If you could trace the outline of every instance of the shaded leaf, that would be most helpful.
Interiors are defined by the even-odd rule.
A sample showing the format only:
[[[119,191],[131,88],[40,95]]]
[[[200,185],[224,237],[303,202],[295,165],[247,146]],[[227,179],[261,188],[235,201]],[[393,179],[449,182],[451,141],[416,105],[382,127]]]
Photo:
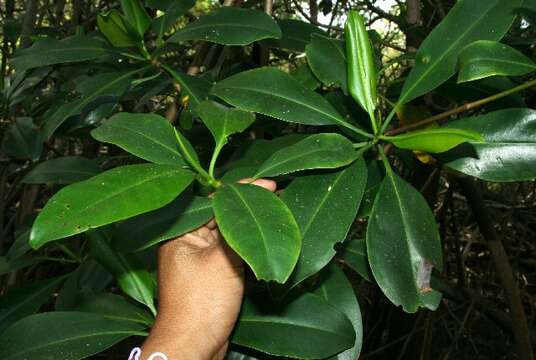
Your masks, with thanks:
[[[281,34],[280,39],[267,41],[268,44],[274,47],[297,52],[305,52],[306,46],[311,40],[311,36],[314,34],[318,34],[327,36],[327,33],[314,25],[300,20],[290,19],[281,19],[276,22],[281,30]]]
[[[298,259],[301,242],[301,238],[298,226],[291,212],[275,194],[263,188],[248,184],[227,184],[216,192],[213,202],[214,213],[221,232],[227,243],[252,269],[258,280],[273,280],[282,284],[288,279]]]
[[[348,241],[344,244],[341,253],[345,264],[360,275],[366,280],[371,281],[372,275],[368,261],[366,250],[366,239],[356,239]]]
[[[212,204],[209,198],[205,197],[194,197],[189,194],[183,194],[166,206],[154,211],[134,217],[123,222],[118,225],[114,233],[114,247],[122,251],[139,251],[155,245],[163,241],[177,237],[197,228],[208,222],[213,216]]]
[[[353,347],[329,359],[338,360],[354,360],[358,359],[361,350],[363,337],[362,319],[359,304],[351,284],[341,269],[334,265],[331,265],[324,274],[325,276],[319,288],[315,289],[315,294],[323,299],[338,310],[345,314],[352,323],[355,334],[355,342]]]
[[[318,359],[330,356],[354,346],[355,340],[355,335],[352,324],[344,314],[317,296],[310,293],[306,293],[279,310],[257,304],[250,299],[245,299],[238,322],[231,339],[233,343],[262,351],[269,354],[304,359]]]
[[[113,320],[102,315],[78,312],[50,312],[28,316],[16,323],[3,332],[0,338],[0,358],[7,360],[46,359],[76,360],[85,358],[98,353],[126,338],[133,335],[141,335],[142,325],[133,322]]]
[[[94,259],[114,275],[121,289],[128,295],[137,301],[145,305],[156,315],[156,308],[154,302],[155,285],[151,274],[146,270],[141,262],[132,254],[122,254],[113,249],[104,231],[97,229],[88,232],[90,252]]]
[[[180,17],[187,13],[195,4],[195,0],[182,0],[180,1],[157,1],[154,5],[158,5],[158,9],[162,10],[165,13],[157,18],[153,19],[152,23],[152,27],[153,31],[157,34],[157,39],[162,39],[163,35],[170,30],[174,24],[176,24]]]
[[[125,16],[125,17],[128,22],[136,32],[140,39],[143,39],[144,34],[151,24],[151,19],[140,1],[141,0],[121,0],[121,7]]]
[[[173,42],[180,42],[188,40],[200,40],[212,42],[224,45],[247,45],[256,41],[269,38],[281,38],[281,31],[277,24],[270,16],[263,12],[257,10],[234,7],[224,6],[207,14],[178,31],[167,40]]]
[[[120,167],[107,171],[88,180],[69,185],[61,190],[52,197],[38,216],[33,226],[30,238],[31,247],[38,248],[48,242],[72,235],[81,233],[89,229],[101,226],[159,208],[170,202],[193,181],[194,174],[178,167],[163,165],[141,164]]]
[[[347,67],[344,41],[327,37],[317,34],[313,34],[310,44],[306,48],[308,64],[315,75],[327,86],[335,85],[341,87],[344,93],[348,94],[347,77]]]
[[[153,316],[148,312],[131,303],[121,296],[108,293],[87,295],[74,309],[76,311],[94,313],[100,314],[112,319],[136,322],[150,327],[153,324],[154,320]]]
[[[43,137],[33,122],[31,118],[24,117],[22,118],[18,118],[9,125],[2,139],[2,151],[8,156],[18,159],[28,159],[36,161],[40,158],[43,146]]]
[[[40,183],[53,184],[69,184],[85,180],[100,173],[101,171],[96,160],[92,159],[88,159],[80,156],[65,156],[41,162],[22,178],[22,183],[42,184]]]
[[[77,62],[96,59],[108,55],[106,44],[102,41],[83,35],[75,35],[62,40],[58,40],[51,38],[45,38],[34,43],[30,48],[19,50],[10,60],[10,64],[19,72],[33,68],[64,63]]]
[[[131,38],[125,25],[124,20],[121,14],[117,10],[113,9],[108,12],[98,15],[97,20],[98,27],[101,32],[111,44],[115,47],[135,47],[137,43],[136,39]]]
[[[205,101],[199,105],[198,113],[201,119],[213,135],[217,144],[221,144],[226,142],[228,137],[233,134],[242,132],[252,124],[255,120],[255,114],[237,109],[229,108],[212,101]]]

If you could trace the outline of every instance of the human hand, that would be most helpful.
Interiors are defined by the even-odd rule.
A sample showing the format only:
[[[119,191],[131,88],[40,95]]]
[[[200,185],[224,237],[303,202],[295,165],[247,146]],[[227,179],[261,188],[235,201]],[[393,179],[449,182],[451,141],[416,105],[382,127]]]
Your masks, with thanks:
[[[213,220],[205,225],[176,239],[167,242],[160,247],[158,262],[159,312],[150,334],[142,348],[142,360],[147,359],[153,352],[161,352],[167,355],[170,360],[186,359],[191,360],[219,360],[224,358],[228,344],[228,340],[239,314],[244,290],[244,271],[242,261],[224,241],[217,227],[217,223]],[[260,179],[251,183],[272,191],[276,191],[276,183],[270,180]],[[247,179],[240,182],[249,182]]]

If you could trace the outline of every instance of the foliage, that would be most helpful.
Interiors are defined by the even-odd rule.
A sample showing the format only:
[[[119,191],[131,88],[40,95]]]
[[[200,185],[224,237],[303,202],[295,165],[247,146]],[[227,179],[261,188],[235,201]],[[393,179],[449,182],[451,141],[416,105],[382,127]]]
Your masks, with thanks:
[[[504,34],[532,30],[533,24],[521,26],[515,10],[523,6],[523,0],[459,0],[423,41],[415,56],[397,60],[413,64],[408,73],[389,71],[378,51],[382,38],[366,29],[367,19],[354,10],[348,12],[343,37],[297,19],[276,19],[249,3],[219,6],[200,12],[193,2],[121,0],[118,8],[99,9],[93,25],[87,23],[73,31],[36,36],[31,47],[18,49],[10,59],[2,101],[6,118],[11,119],[2,139],[3,154],[12,161],[24,162],[23,184],[44,184],[52,195],[27,230],[14,242],[5,260],[7,272],[52,261],[71,265],[68,273],[11,290],[0,299],[0,352],[5,359],[42,358],[81,359],[100,352],[132,335],[143,336],[155,313],[154,249],[157,244],[193,230],[214,216],[225,239],[255,275],[254,291],[247,295],[231,342],[245,348],[272,355],[305,359],[357,359],[362,346],[363,328],[359,305],[351,283],[336,263],[342,262],[368,281],[375,282],[389,301],[411,314],[422,308],[437,309],[442,296],[431,275],[441,273],[443,263],[442,245],[434,213],[424,196],[404,176],[403,168],[416,162],[489,181],[508,182],[536,179],[536,111],[520,106],[480,107],[533,86],[534,80],[505,92],[496,91],[482,103],[471,103],[480,112],[440,125],[421,113],[408,117],[413,101],[443,91],[459,95],[467,81],[480,87],[481,79],[503,75],[520,82],[536,68],[529,54]],[[235,183],[241,178],[275,178],[283,190],[280,196],[253,185]],[[88,277],[92,265],[113,277],[119,291]],[[55,310],[35,314],[62,283]],[[69,141],[82,151],[64,155],[59,148]],[[363,238],[354,236],[357,223],[366,224]],[[458,71],[458,83],[443,90]],[[471,107],[450,113],[456,116]],[[46,255],[59,252],[64,257]]]

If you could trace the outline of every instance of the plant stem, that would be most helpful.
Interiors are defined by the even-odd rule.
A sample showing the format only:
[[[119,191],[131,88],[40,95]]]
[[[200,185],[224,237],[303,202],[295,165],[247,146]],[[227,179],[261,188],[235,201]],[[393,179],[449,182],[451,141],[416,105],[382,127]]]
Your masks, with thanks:
[[[224,145],[224,144],[222,141],[221,143],[217,143],[212,156],[209,167],[209,171],[208,173],[210,177],[214,178],[214,172],[217,160],[218,157],[220,152]]]
[[[356,149],[361,148],[371,143],[367,141],[368,142],[361,142],[353,143],[353,147]]]
[[[380,144],[376,146],[378,147],[377,148],[383,163],[387,173],[391,174],[392,173],[392,169],[387,156],[382,145]]]
[[[57,243],[58,248],[76,263],[81,263],[82,261],[82,259],[68,248],[68,247],[63,244],[59,243]]]
[[[441,120],[450,116],[476,108],[523,90],[536,86],[536,79],[533,80],[492,96],[468,103],[442,113],[433,116],[409,125],[403,126],[387,132],[384,134],[389,135],[394,135],[411,130]]]
[[[371,139],[374,139],[374,135],[370,134],[365,131],[358,128],[348,123],[342,121],[338,124],[358,134]]]

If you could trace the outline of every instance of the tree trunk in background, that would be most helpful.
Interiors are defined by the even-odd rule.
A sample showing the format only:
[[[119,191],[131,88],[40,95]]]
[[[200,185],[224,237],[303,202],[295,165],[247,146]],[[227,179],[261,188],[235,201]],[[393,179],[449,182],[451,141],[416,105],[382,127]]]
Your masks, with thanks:
[[[83,11],[82,6],[83,8],[84,2],[81,0],[72,0],[72,15],[71,26],[73,29],[80,24],[81,16]]]
[[[26,12],[23,19],[21,35],[21,47],[26,48],[30,46],[32,42],[30,37],[34,34],[35,23],[37,12],[37,0],[26,0],[25,7]]]
[[[9,40],[4,34],[3,39],[2,50],[0,68],[0,90],[3,90],[4,86],[4,79],[6,75],[7,63],[7,59],[10,55]],[[10,20],[12,20],[13,16],[14,8],[14,0],[6,0],[5,5],[5,15],[2,21],[3,24]]]
[[[407,0],[406,4],[407,10],[406,17],[406,21],[408,25],[408,28],[406,32],[406,47],[409,52],[416,52],[417,49],[422,41],[422,40],[415,29],[422,25],[421,4],[421,0]]]
[[[309,7],[311,22],[314,23],[318,23],[318,6],[316,0],[310,0],[309,3]]]

